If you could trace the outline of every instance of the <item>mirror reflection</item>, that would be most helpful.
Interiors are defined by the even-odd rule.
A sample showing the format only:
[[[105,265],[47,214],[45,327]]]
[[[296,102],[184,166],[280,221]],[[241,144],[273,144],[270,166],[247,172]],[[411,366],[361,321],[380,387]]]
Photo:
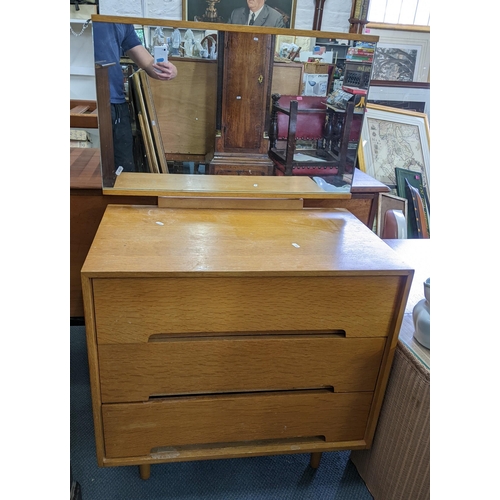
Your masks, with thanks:
[[[204,23],[158,21],[157,25],[93,22],[94,47],[103,187],[147,189],[162,181],[159,177],[169,174],[227,175],[288,177],[307,176],[323,189],[348,194],[357,160],[357,152],[371,71],[371,60],[376,38],[344,33],[306,32],[295,30],[248,29]]]

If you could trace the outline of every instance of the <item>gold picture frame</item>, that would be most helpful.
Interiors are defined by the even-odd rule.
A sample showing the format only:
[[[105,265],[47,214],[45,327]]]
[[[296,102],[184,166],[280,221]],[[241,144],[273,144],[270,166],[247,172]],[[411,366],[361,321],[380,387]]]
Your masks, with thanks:
[[[430,198],[430,132],[427,114],[368,103],[363,122],[358,150],[358,167],[364,172],[394,189],[396,185],[395,167],[416,171],[422,174],[425,189]]]

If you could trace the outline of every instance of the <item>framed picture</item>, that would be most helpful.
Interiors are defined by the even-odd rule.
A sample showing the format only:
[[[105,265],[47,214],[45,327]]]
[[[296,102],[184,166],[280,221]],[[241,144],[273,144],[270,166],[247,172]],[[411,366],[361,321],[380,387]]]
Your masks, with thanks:
[[[416,83],[404,84],[400,82],[393,82],[371,81],[368,95],[367,102],[381,105],[414,111],[426,114],[430,124],[430,83]]]
[[[430,31],[420,31],[389,29],[379,29],[367,28],[364,33],[372,35],[378,35],[379,39],[373,61],[372,80],[407,82],[429,82],[430,60]]]
[[[247,7],[247,0],[224,0],[223,2],[219,0],[183,0],[183,20],[208,22],[229,23],[232,13],[237,9],[242,9]],[[268,21],[264,24],[256,20],[255,26],[267,26],[276,27],[276,14],[280,14],[285,28],[293,28],[295,16],[296,0],[266,0],[264,5],[272,9],[272,15],[268,17]],[[236,11],[232,18],[241,22],[231,22],[234,24],[248,24],[240,11],[238,16]]]
[[[408,206],[408,199],[387,193],[379,193],[376,221],[376,234],[382,238],[384,234],[385,215],[390,210],[399,210],[405,219],[407,218]]]
[[[362,127],[360,144],[358,150],[358,163],[361,170],[392,188],[396,188],[396,168],[419,172],[422,176],[424,188],[430,198],[430,132],[427,117],[424,113],[413,112],[395,108],[367,103]]]

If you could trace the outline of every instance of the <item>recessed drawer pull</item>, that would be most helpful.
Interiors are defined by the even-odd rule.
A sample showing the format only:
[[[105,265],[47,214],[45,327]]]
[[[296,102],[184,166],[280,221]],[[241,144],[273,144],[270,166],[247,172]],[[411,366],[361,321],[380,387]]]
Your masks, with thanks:
[[[211,396],[215,397],[222,396],[244,396],[248,395],[283,394],[290,393],[313,392],[317,391],[335,393],[333,386],[324,385],[326,386],[285,390],[274,389],[250,391],[240,392],[242,391],[234,392],[206,393],[201,392],[184,394],[174,394],[152,395],[149,397],[149,401],[162,400],[162,399],[166,400],[172,398],[195,398],[201,396]]]
[[[250,452],[257,448],[261,448],[266,451],[270,448],[277,446],[282,449],[285,445],[287,450],[291,449],[298,452],[302,449],[307,449],[320,443],[326,443],[324,435],[313,436],[298,438],[279,438],[254,441],[247,441],[243,443],[238,441],[232,442],[219,443],[219,447],[230,452]],[[213,449],[216,454],[217,452],[212,445],[190,445],[186,446],[156,446],[151,448],[150,453],[152,459],[163,459],[176,458],[182,454],[189,454],[196,450],[206,450],[210,453]]]
[[[322,338],[345,338],[346,334],[345,330],[340,330],[318,331],[310,330],[312,331],[282,332],[264,332],[260,333],[250,332],[216,332],[210,333],[202,332],[167,334],[160,333],[150,335],[147,342],[164,342],[188,340],[222,340],[226,339],[235,340],[239,339],[244,340],[251,338],[262,340],[271,339],[281,339],[305,337],[309,339]]]

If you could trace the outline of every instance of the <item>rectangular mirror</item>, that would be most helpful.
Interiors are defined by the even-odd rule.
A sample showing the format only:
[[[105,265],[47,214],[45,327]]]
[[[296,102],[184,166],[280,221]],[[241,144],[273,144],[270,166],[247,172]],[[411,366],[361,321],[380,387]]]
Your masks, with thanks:
[[[96,15],[92,17],[103,189],[105,193],[154,193],[199,190],[200,182],[192,179],[199,176],[213,176],[217,187],[215,177],[244,176],[249,178],[249,184],[258,177],[274,177],[265,181],[271,190],[281,191],[295,182],[291,178],[306,178],[312,182],[299,181],[300,189],[316,193],[318,189],[341,194],[349,193],[355,165],[371,71],[372,54],[378,37],[353,34],[202,22],[163,20]],[[162,81],[144,65],[155,56],[155,47],[160,48],[177,71],[175,78]],[[142,54],[127,47],[137,47],[137,39],[144,50]]]

